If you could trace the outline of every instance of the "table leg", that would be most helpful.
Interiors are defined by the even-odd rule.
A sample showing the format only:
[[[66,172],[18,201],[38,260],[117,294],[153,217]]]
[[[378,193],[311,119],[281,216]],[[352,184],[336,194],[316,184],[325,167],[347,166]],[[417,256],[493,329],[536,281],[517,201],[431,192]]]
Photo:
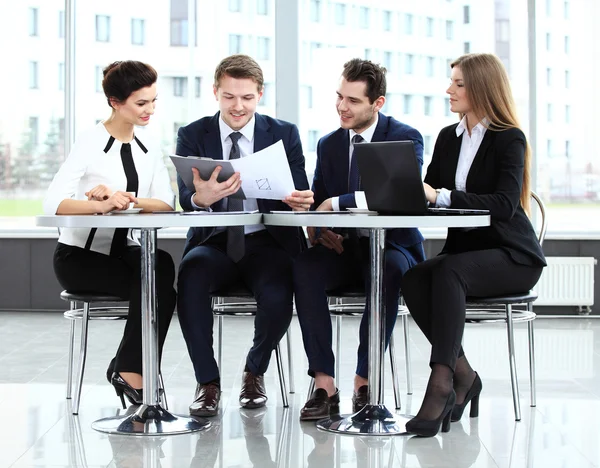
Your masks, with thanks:
[[[413,417],[406,415],[393,415],[385,406],[383,402],[384,378],[384,360],[385,344],[383,338],[385,334],[385,302],[383,298],[383,264],[385,248],[385,229],[373,228],[370,232],[371,288],[370,295],[369,348],[369,403],[357,413],[350,415],[342,415],[321,420],[317,422],[317,428],[332,432],[364,436],[371,435],[408,435],[405,430],[405,423]]]
[[[142,305],[141,309],[142,321],[142,338],[143,404],[129,414],[97,420],[92,424],[92,428],[98,431],[112,434],[135,435],[162,435],[187,433],[202,430],[210,427],[210,422],[201,419],[172,414],[161,407],[159,398],[158,345],[158,324],[156,316],[155,271],[156,239],[156,228],[142,228],[141,233],[141,283]]]

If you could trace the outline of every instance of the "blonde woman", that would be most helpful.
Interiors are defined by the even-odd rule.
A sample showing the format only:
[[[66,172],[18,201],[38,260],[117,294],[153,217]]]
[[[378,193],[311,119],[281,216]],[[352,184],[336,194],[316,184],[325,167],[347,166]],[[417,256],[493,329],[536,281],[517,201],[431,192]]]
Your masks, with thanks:
[[[438,137],[424,183],[425,193],[430,204],[440,207],[486,209],[490,211],[491,223],[489,227],[473,229],[449,229],[445,246],[438,256],[417,265],[407,272],[403,281],[403,295],[413,318],[432,345],[430,363],[431,373],[423,402],[417,416],[407,423],[407,431],[422,436],[435,436],[441,427],[444,432],[450,430],[450,421],[458,421],[470,401],[470,417],[478,417],[478,406],[482,385],[481,379],[469,364],[461,346],[465,320],[466,297],[498,295],[526,291],[536,284],[546,263],[543,252],[527,215],[530,199],[530,183],[529,176],[530,152],[525,136],[519,127],[507,74],[500,60],[492,54],[468,54],[451,63],[451,81],[448,91],[451,111],[460,115],[460,122],[442,129]]]

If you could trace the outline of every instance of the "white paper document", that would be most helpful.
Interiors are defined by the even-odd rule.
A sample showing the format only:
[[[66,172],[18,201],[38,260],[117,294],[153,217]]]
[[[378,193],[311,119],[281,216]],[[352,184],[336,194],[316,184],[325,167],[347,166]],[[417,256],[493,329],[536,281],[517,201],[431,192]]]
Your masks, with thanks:
[[[266,148],[243,158],[226,161],[213,160],[209,162],[214,165],[231,165],[233,171],[240,173],[242,182],[241,190],[244,198],[268,199],[281,200],[295,191],[294,183],[283,143],[280,140]],[[193,186],[191,174],[191,167],[197,167],[207,164],[208,160],[190,157],[170,156],[187,187],[193,190]],[[212,167],[206,178],[210,176],[215,167]],[[206,177],[201,170],[202,178]]]

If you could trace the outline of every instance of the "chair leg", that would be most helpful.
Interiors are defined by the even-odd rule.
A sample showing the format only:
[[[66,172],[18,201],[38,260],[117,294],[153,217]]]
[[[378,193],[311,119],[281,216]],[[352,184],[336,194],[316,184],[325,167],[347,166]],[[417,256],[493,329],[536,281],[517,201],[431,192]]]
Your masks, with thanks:
[[[533,320],[528,322],[528,329],[529,357],[530,379],[530,406],[535,408],[536,404],[536,387],[535,364],[535,354],[534,331],[534,324]],[[529,312],[533,312],[533,304],[528,302],[527,309]]]
[[[515,418],[516,422],[521,420],[520,404],[518,384],[514,348],[514,330],[512,318],[512,304],[506,304],[506,315],[508,339],[509,365],[510,366],[511,380]]]
[[[289,386],[290,386],[289,393],[291,394],[295,393],[295,384],[293,368],[293,362],[292,349],[293,349],[292,345],[291,330],[289,327],[286,334],[287,348],[288,364]]]
[[[162,389],[161,393],[159,389],[160,402],[163,409],[168,410],[168,404],[167,400],[165,387],[162,372],[159,371],[159,381],[160,389]]]
[[[79,407],[84,373],[86,360],[89,318],[90,304],[89,302],[83,302],[83,311],[81,323],[81,339],[80,343],[79,372],[75,390],[75,397],[72,404],[72,414],[78,414]]]
[[[71,399],[72,393],[73,362],[74,347],[75,335],[75,319],[70,319],[70,333],[68,353],[68,365],[67,378],[66,399]],[[70,310],[72,311],[77,308],[77,301],[70,301]]]
[[[410,351],[409,328],[409,323],[407,315],[401,315],[402,321],[404,337],[405,368],[406,372],[407,392],[408,396],[413,394],[412,383],[411,358]]]
[[[281,356],[280,345],[278,343],[275,349],[276,359],[279,379],[282,397],[283,403],[284,408],[288,408],[289,406],[287,395],[287,391],[284,372],[283,368],[283,364]]]
[[[311,378],[311,382],[310,383],[306,400],[308,401],[311,397],[315,389],[315,379],[313,378]]]
[[[340,372],[341,350],[341,341],[342,319],[342,315],[335,315],[336,321],[335,320],[336,327],[336,340],[335,363],[335,377],[339,383],[340,380]]]
[[[220,315],[217,317],[218,329],[218,339],[217,358],[217,362],[219,371],[221,374],[222,366],[222,360],[223,338],[223,317],[224,316]]]
[[[395,409],[400,411],[401,407],[401,401],[399,387],[397,367],[395,351],[394,338],[393,332],[389,342],[389,348],[388,350],[390,359],[391,369],[391,375],[393,387],[395,404]]]

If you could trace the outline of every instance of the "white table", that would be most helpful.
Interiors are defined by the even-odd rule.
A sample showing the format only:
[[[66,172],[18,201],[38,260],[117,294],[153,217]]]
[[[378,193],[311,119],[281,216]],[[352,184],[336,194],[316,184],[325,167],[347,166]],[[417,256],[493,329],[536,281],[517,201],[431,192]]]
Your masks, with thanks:
[[[350,415],[342,415],[317,421],[317,428],[327,431],[365,436],[372,435],[395,435],[406,434],[405,424],[413,416],[405,415],[393,415],[383,404],[383,379],[384,375],[383,358],[385,351],[385,309],[383,299],[383,261],[385,245],[385,228],[461,227],[473,227],[488,226],[490,222],[490,215],[383,216],[373,216],[353,214],[307,214],[264,214],[262,223],[271,225],[358,228],[369,229],[370,241],[370,268],[371,276],[369,338],[369,369],[368,373],[369,387],[368,404],[357,413]]]
[[[141,230],[141,285],[142,303],[141,307],[142,325],[142,344],[143,404],[132,414],[114,417],[104,418],[94,422],[92,426],[95,430],[113,434],[152,435],[182,434],[205,429],[211,426],[209,422],[201,419],[172,414],[161,407],[159,399],[158,366],[158,323],[156,319],[155,270],[156,230],[165,227],[204,227],[249,225],[261,223],[261,213],[253,214],[204,214],[192,215],[170,214],[66,215],[39,216],[36,219],[36,225],[45,227],[90,228],[132,228]]]

